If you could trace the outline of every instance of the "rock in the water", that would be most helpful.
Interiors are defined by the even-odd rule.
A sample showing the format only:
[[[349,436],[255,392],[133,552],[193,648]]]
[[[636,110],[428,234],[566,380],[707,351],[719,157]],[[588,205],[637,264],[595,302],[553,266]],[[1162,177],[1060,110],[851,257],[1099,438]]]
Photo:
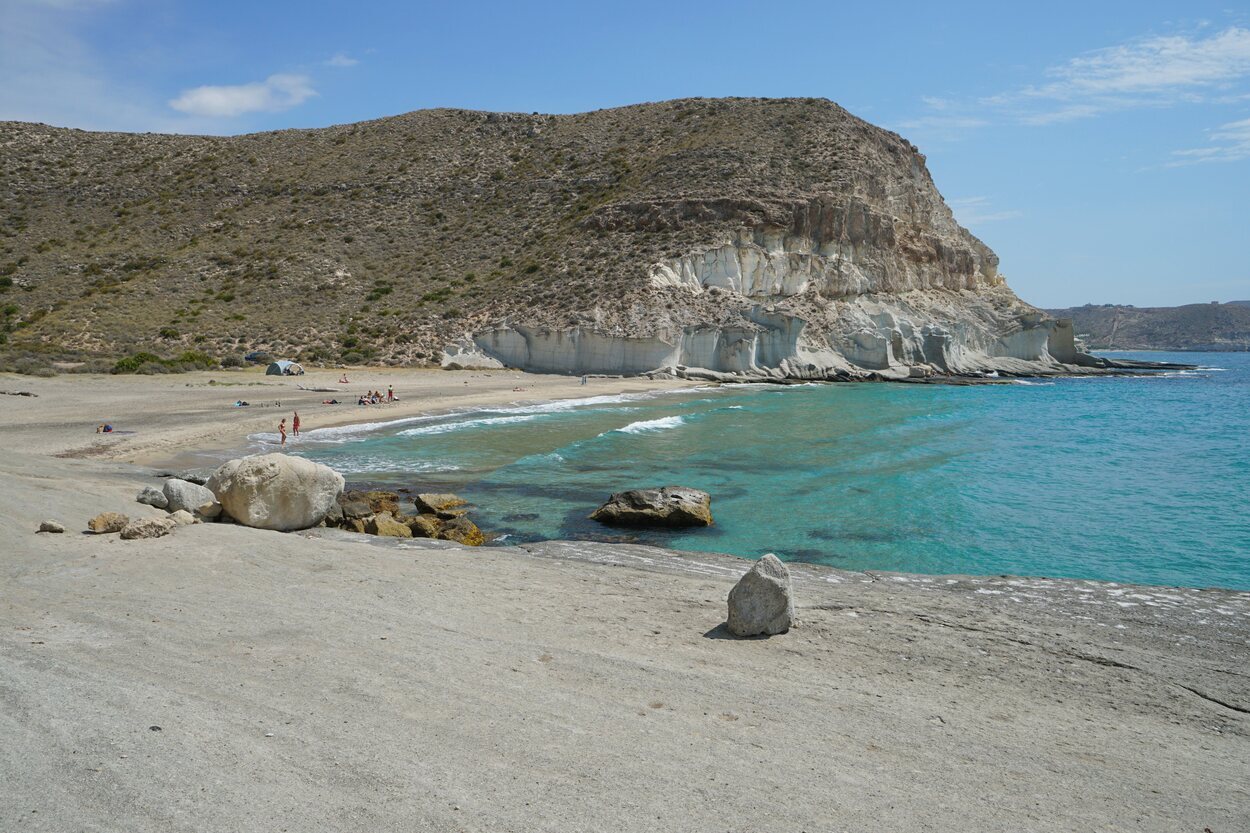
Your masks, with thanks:
[[[423,493],[415,496],[414,503],[420,514],[437,514],[467,504],[465,500],[454,494],[445,494]]]
[[[382,512],[372,517],[366,524],[365,531],[370,534],[387,537],[408,538],[413,537],[413,533],[409,526],[396,520],[390,513]]]
[[[163,492],[167,502],[166,508],[171,512],[185,510],[199,517],[213,518],[220,514],[221,507],[214,493],[207,487],[175,478],[165,481]]]
[[[691,488],[668,486],[663,488],[630,490],[612,495],[609,500],[589,517],[607,525],[673,527],[709,526],[714,522],[710,510],[710,496],[705,492]]]
[[[477,525],[466,517],[458,516],[444,522],[438,536],[440,539],[452,541],[467,546],[480,546],[485,543],[485,536]]]
[[[140,503],[162,509],[168,508],[168,499],[163,491],[152,486],[146,486],[137,494],[136,501]]]
[[[154,538],[161,537],[169,533],[178,526],[177,522],[169,517],[156,517],[152,518],[141,518],[130,521],[121,531],[121,538],[128,540]]]
[[[191,525],[202,522],[189,512],[180,508],[169,515],[169,519],[172,520],[179,526]]]
[[[64,533],[65,530],[62,524],[54,520],[45,520],[40,525],[38,532],[41,533]]]
[[[335,506],[344,486],[344,478],[329,467],[302,458],[274,453],[233,460],[218,468],[209,480],[208,486],[227,513],[239,523],[252,527],[285,531],[310,528],[320,522]]]
[[[443,526],[442,523],[437,516],[429,514],[423,514],[408,519],[408,523],[414,537],[429,538],[438,538]]]
[[[89,520],[87,524],[89,530],[94,533],[101,534],[119,532],[128,524],[129,519],[126,515],[115,512],[104,512]]]
[[[793,624],[794,616],[791,578],[787,567],[774,554],[766,554],[743,576],[729,593],[727,628],[737,636],[771,635],[786,632]]]

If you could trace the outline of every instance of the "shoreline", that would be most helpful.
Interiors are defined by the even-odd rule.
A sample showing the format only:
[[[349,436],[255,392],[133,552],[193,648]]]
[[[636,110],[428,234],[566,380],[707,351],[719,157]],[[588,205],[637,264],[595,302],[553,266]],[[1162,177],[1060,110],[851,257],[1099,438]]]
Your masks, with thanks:
[[[377,829],[418,820],[420,829],[483,831],[682,829],[827,829],[830,818],[846,829],[994,830],[1024,826],[1031,831],[1242,829],[1250,818],[1250,791],[1240,774],[1250,768],[1250,592],[1177,590],[1066,580],[858,573],[792,562],[797,626],[767,639],[727,639],[724,598],[748,563],[737,557],[627,545],[562,542],[465,549],[443,542],[382,539],[330,530],[278,533],[210,522],[144,542],[78,533],[85,518],[112,509],[140,517],[164,513],[134,502],[135,486],[151,476],[124,462],[85,459],[58,461],[19,451],[0,458],[0,531],[11,544],[0,569],[0,724],[8,741],[0,751],[0,817],[48,831],[98,826],[149,833],[198,829]],[[46,516],[65,521],[66,535],[35,534]],[[785,794],[786,817],[758,796]]]

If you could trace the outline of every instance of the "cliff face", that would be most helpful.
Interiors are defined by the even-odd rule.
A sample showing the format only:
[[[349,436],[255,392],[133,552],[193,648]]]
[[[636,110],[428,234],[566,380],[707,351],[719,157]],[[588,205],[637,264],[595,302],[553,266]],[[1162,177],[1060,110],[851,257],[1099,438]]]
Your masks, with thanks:
[[[424,361],[582,373],[668,371],[700,378],[724,373],[811,378],[1003,372],[1057,372],[1080,358],[1068,328],[1016,299],[997,272],[997,256],[956,222],[929,177],[922,154],[900,137],[857,119],[827,100],[680,100],[563,117],[434,110],[350,126],[222,138],[84,133],[25,124],[0,124],[0,193],[4,201],[0,265],[14,283],[6,326],[15,345],[108,352],[267,349],[317,361]]]

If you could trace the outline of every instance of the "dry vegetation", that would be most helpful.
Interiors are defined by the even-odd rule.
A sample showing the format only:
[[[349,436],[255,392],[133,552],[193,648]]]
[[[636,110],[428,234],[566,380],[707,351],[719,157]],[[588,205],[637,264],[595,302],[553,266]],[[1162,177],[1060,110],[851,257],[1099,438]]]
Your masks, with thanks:
[[[419,363],[436,359],[444,343],[467,330],[505,319],[557,326],[592,320],[607,328],[654,326],[658,317],[690,315],[691,298],[679,293],[659,298],[646,279],[649,264],[712,242],[735,226],[785,212],[807,194],[838,191],[886,201],[906,191],[899,179],[916,176],[911,145],[821,99],[680,100],[562,117],[434,110],[352,125],[227,137],[94,133],[21,123],[0,123],[0,323],[8,363],[98,357],[94,368],[142,350],[173,361],[190,352],[220,358],[260,349],[313,362]]]

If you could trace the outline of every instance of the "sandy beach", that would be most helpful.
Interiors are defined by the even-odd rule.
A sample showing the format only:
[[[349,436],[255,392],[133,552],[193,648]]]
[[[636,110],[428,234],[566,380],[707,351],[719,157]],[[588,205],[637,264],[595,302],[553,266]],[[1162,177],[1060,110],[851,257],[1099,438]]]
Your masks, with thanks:
[[[213,449],[224,453],[298,408],[307,428],[400,418],[441,409],[662,389],[689,383],[531,376],[512,372],[350,371],[351,385],[337,386],[338,370],[279,380],[250,371],[157,376],[0,377],[0,390],[33,392],[38,397],[0,396],[0,732],[0,830],[833,831],[1243,831],[1250,825],[1250,594],[1045,579],[907,576],[794,565],[798,628],[770,639],[730,640],[723,628],[726,594],[748,564],[736,558],[621,545],[560,542],[469,550],[441,542],[389,541],[327,530],[282,534],[223,524],[196,525],[148,542],[84,534],[86,519],[107,509],[141,517],[160,513],[132,499],[158,468]],[[392,384],[403,400],[391,406],[320,405],[328,395],[296,386],[342,388],[341,401]],[[63,535],[35,534],[45,517],[65,523]],[[104,420],[126,433],[94,434]]]

